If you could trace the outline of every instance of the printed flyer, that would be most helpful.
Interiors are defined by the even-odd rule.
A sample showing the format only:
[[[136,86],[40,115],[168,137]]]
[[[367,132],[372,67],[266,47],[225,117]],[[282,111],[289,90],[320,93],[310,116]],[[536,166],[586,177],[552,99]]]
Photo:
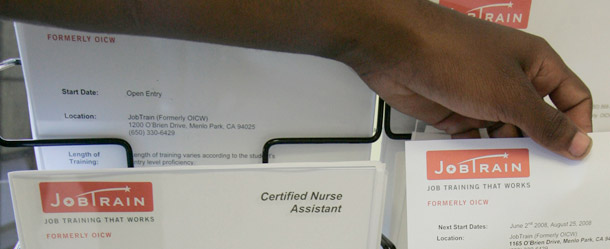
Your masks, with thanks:
[[[285,137],[371,137],[373,132],[376,96],[352,69],[339,62],[312,56],[282,53],[169,39],[83,32],[17,23],[16,27],[19,49],[23,62],[33,138],[62,138],[107,137],[126,139],[133,147],[136,167],[181,166],[208,164],[260,163],[263,145],[270,139]],[[92,169],[125,165],[124,154],[120,146],[72,146],[72,147],[37,148],[37,163],[40,169]],[[274,146],[270,152],[270,162],[305,161],[342,161],[370,159],[370,144],[357,145],[291,146]]]
[[[528,249],[610,248],[610,216],[606,213],[610,208],[610,195],[606,194],[610,184],[607,179],[610,174],[608,165],[610,145],[610,133],[591,133],[594,143],[590,155],[582,161],[574,161],[563,158],[548,151],[527,138],[460,140],[414,141],[406,142],[406,182],[407,234],[408,248],[449,248],[460,249],[483,248]]]
[[[132,169],[28,171],[10,173],[9,177],[21,249],[135,248],[232,248],[257,249],[280,248],[322,248],[369,249],[379,247],[381,236],[381,223],[386,180],[385,166],[377,162],[347,162],[343,163],[316,163],[253,165],[238,165],[140,168]]]

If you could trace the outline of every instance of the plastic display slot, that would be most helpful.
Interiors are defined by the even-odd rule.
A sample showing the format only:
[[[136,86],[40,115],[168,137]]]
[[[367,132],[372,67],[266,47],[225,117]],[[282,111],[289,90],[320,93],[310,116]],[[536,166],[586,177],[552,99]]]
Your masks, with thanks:
[[[288,144],[360,144],[373,143],[379,139],[381,135],[381,129],[384,119],[384,107],[389,110],[389,108],[382,99],[379,99],[378,104],[376,125],[374,134],[370,137],[304,137],[282,138],[276,138],[268,140],[263,146],[262,157],[262,163],[269,163],[269,152],[271,147],[275,145]],[[381,236],[381,247],[384,249],[396,249],[395,245],[383,234]]]
[[[126,153],[127,167],[132,169],[134,166],[133,151],[130,145],[126,140],[115,138],[77,138],[55,139],[4,139],[0,134],[0,146],[7,147],[31,147],[54,146],[74,146],[97,145],[118,145],[124,148]],[[21,65],[21,60],[17,58],[13,58],[0,62],[0,71],[3,71],[12,67]]]

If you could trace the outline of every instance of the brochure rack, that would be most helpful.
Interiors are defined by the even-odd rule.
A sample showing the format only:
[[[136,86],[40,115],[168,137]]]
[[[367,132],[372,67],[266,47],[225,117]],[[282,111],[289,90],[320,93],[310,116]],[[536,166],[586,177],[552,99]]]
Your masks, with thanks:
[[[264,144],[262,154],[262,163],[269,163],[269,151],[272,146],[284,144],[349,144],[372,143],[378,140],[381,135],[381,128],[384,121],[384,108],[385,110],[385,114],[389,114],[390,107],[381,99],[379,99],[377,111],[378,115],[377,116],[375,133],[370,137],[315,137],[317,138],[309,137],[279,138],[270,139]],[[383,234],[381,236],[381,247],[385,249],[396,249],[395,245]],[[387,116],[386,122],[389,121],[389,116]]]
[[[378,111],[377,109],[378,116],[376,122],[376,126],[375,133],[370,137],[306,137],[284,138],[277,138],[271,139],[266,142],[263,147],[262,156],[262,163],[268,163],[269,159],[269,151],[271,147],[275,145],[286,144],[359,144],[372,143],[378,140],[381,135],[381,128],[383,121],[383,117],[384,101],[379,98],[378,105]]]
[[[387,136],[392,139],[399,140],[401,139],[406,140],[410,140],[412,135],[408,133],[394,133],[391,129],[391,125],[390,127],[391,121],[391,112],[392,108],[387,104],[385,104],[384,119],[384,130]]]
[[[357,144],[372,143],[378,140],[381,135],[381,128],[384,121],[384,109],[389,118],[389,107],[383,100],[379,99],[377,111],[378,115],[376,121],[376,128],[374,134],[370,137],[321,137],[309,138],[305,137],[295,138],[275,138],[266,142],[263,147],[262,162],[269,163],[269,151],[272,146],[283,144]],[[117,145],[121,146],[125,149],[128,168],[134,168],[134,159],[132,147],[126,140],[115,138],[76,138],[54,139],[6,139],[0,136],[0,146],[9,147],[28,147],[51,146],[68,146],[91,145]],[[0,71],[21,65],[21,60],[17,58],[13,58],[0,62]],[[395,246],[385,235],[381,234],[381,247],[385,249],[395,249]]]

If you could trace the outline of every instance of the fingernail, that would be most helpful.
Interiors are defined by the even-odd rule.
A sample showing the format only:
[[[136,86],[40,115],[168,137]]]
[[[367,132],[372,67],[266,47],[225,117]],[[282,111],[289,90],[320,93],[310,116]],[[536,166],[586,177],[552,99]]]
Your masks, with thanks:
[[[591,140],[585,133],[578,131],[572,140],[571,144],[569,148],[569,152],[573,157],[580,158],[584,156],[589,150],[592,141]]]

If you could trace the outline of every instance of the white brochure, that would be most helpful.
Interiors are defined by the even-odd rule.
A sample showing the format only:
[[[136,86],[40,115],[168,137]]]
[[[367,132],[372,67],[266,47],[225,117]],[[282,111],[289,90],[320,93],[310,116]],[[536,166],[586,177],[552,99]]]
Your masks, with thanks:
[[[381,224],[386,177],[384,165],[377,162],[347,162],[343,163],[327,163],[174,167],[126,169],[13,172],[9,175],[21,249],[46,248],[68,249],[93,248],[246,248],[250,249],[289,248],[319,248],[372,249],[380,247]]]
[[[463,140],[417,141],[406,142],[407,223],[408,248],[453,248],[457,249],[490,248],[524,249],[605,248],[610,248],[610,195],[608,195],[610,170],[608,166],[610,145],[610,133],[591,133],[594,145],[589,156],[581,162],[568,160],[549,152],[527,138]]]
[[[18,23],[16,29],[26,83],[33,138],[115,137],[127,140],[135,151],[135,167],[210,164],[260,163],[263,144],[269,139],[281,137],[370,137],[373,133],[376,96],[349,67],[341,63],[317,57],[166,39],[73,31]],[[37,160],[40,169],[75,169],[113,167],[124,165],[124,154],[119,146],[89,146],[41,148],[37,150]],[[370,160],[370,145],[336,145],[291,147],[282,145],[271,148],[271,162],[304,161]]]

